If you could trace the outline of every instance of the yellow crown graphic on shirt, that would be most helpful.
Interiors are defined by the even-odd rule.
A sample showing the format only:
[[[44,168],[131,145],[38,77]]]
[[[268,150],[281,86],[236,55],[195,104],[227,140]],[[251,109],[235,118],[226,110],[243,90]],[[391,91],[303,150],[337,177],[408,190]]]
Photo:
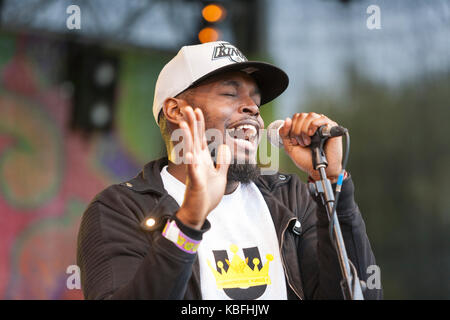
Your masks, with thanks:
[[[254,265],[253,271],[248,265],[248,258],[244,260],[237,255],[238,247],[235,245],[231,245],[230,248],[234,255],[231,260],[231,263],[227,258],[225,261],[228,266],[228,270],[226,272],[222,261],[218,261],[217,265],[221,272],[218,272],[212,265],[208,259],[207,262],[215,278],[218,289],[229,288],[244,288],[268,284],[272,284],[269,275],[269,262],[273,260],[273,256],[270,254],[266,255],[267,262],[261,269],[257,269],[261,261],[256,257],[252,261]]]

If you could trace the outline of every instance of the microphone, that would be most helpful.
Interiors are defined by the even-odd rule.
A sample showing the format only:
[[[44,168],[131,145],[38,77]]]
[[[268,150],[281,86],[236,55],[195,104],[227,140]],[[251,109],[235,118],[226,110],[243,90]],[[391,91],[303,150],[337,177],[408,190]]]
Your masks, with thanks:
[[[284,120],[274,120],[267,128],[267,137],[270,143],[274,146],[279,148],[283,148],[283,143],[281,138],[279,134],[279,130],[284,126]],[[319,127],[313,136],[317,136],[321,139],[341,136],[345,134],[348,130],[344,127],[338,126],[329,127],[329,126],[324,125]]]

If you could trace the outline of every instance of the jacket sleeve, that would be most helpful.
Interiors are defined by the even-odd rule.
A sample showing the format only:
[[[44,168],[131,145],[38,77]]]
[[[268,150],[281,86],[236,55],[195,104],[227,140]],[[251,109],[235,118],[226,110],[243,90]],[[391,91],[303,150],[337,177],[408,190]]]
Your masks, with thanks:
[[[134,213],[136,204],[130,201],[129,205],[122,203],[107,203],[95,199],[88,207],[82,218],[78,238],[77,262],[80,267],[83,292],[86,299],[182,299],[185,294],[188,282],[191,276],[192,267],[197,255],[184,252],[178,248],[169,240],[163,237],[160,230],[149,232],[141,229],[138,217]],[[166,215],[172,215],[174,212],[167,212]],[[120,198],[116,194],[114,198]]]
[[[329,235],[329,224],[327,212],[320,199],[312,196],[303,220],[303,235],[301,239],[300,255],[299,259],[306,299],[343,299],[340,283],[342,279],[338,257]],[[376,262],[367,236],[364,222],[359,209],[354,199],[354,187],[351,177],[347,177],[343,184],[337,209],[338,218],[348,257],[355,267],[360,280],[366,281],[371,274],[369,266],[376,266]],[[365,299],[382,299],[382,289],[371,286],[364,293]]]

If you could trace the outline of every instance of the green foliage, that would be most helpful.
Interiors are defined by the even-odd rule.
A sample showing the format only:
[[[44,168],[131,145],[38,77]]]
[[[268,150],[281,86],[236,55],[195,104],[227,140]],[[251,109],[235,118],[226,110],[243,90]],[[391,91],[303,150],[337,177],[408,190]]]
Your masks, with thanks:
[[[154,119],[152,110],[153,102],[154,89],[158,75],[165,63],[170,59],[167,54],[134,52],[125,52],[123,56],[121,70],[121,83],[117,114],[117,130],[121,141],[139,165],[143,165],[151,159],[158,158],[165,154],[165,148],[161,136],[159,128]]]
[[[14,55],[15,47],[15,38],[12,36],[8,34],[1,32],[0,35],[0,65],[2,66],[6,64],[12,57]]]

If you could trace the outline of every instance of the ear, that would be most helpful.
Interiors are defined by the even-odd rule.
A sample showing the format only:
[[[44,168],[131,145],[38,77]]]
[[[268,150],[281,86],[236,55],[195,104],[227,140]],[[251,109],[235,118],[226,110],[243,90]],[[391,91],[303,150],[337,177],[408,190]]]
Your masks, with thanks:
[[[187,106],[188,106],[188,104],[185,100],[176,98],[168,98],[164,101],[163,106],[163,110],[162,108],[165,118],[171,123],[176,124],[178,125],[183,118],[183,116],[182,109]]]

